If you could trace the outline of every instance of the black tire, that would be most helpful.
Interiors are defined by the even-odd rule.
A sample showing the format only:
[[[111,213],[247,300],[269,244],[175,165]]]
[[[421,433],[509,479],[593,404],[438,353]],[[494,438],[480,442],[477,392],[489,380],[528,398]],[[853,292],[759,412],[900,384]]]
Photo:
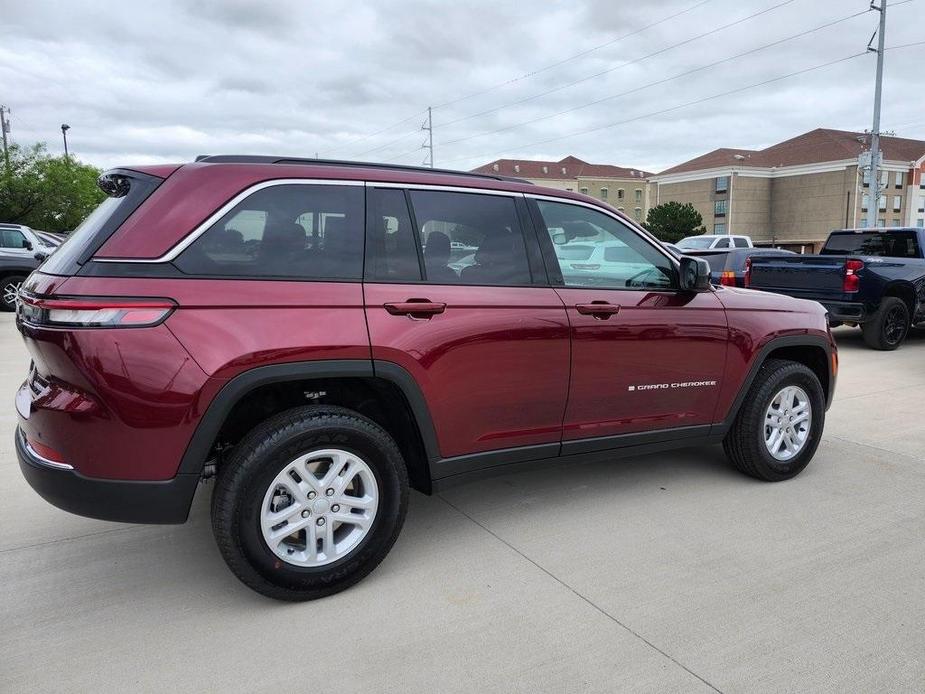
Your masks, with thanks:
[[[7,311],[16,311],[16,300],[10,298],[10,292],[14,290],[18,291],[19,288],[26,279],[25,275],[9,275],[0,279],[0,310]]]
[[[897,297],[889,296],[883,298],[879,308],[873,318],[861,326],[863,338],[866,344],[873,349],[888,351],[897,349],[908,336],[911,325],[908,307],[903,300]]]
[[[272,417],[248,433],[235,448],[229,460],[220,468],[211,504],[213,534],[223,557],[234,574],[250,588],[270,598],[292,601],[312,600],[344,590],[366,576],[382,561],[396,540],[403,524],[408,502],[408,477],[403,459],[393,439],[376,423],[348,409],[321,405],[296,408]],[[379,505],[370,529],[357,546],[344,556],[330,564],[314,567],[297,566],[282,560],[266,545],[260,525],[260,510],[267,490],[278,473],[292,460],[309,451],[335,446],[357,455],[371,468],[378,487]]]
[[[723,441],[724,450],[735,467],[743,473],[765,481],[781,481],[792,478],[801,472],[813,457],[822,435],[825,416],[825,395],[819,380],[813,371],[801,363],[777,359],[769,359],[760,369],[730,430]],[[809,397],[811,412],[810,429],[802,449],[790,460],[782,462],[773,457],[765,444],[765,416],[773,399],[785,386],[796,385],[803,389]]]

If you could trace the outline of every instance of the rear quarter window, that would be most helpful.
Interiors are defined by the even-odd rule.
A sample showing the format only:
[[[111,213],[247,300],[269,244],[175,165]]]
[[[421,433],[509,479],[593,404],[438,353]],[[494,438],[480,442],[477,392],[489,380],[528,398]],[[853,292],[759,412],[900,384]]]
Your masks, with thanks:
[[[199,276],[245,277],[271,277],[291,279],[361,279],[363,270],[364,208],[364,190],[362,186],[297,184],[271,185],[256,191],[237,204],[204,232],[175,261],[175,265],[185,274]]]

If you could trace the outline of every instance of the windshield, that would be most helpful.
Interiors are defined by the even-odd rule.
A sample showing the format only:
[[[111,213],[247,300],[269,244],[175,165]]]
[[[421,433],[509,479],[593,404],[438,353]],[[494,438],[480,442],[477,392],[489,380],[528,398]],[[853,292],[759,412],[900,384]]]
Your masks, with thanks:
[[[676,244],[677,247],[683,249],[709,249],[714,241],[714,238],[710,237],[688,237],[683,239]]]
[[[914,231],[899,231],[889,232],[871,231],[858,233],[853,232],[835,233],[831,234],[820,254],[825,255],[851,255],[874,256],[902,258],[919,258],[920,256],[916,235]]]

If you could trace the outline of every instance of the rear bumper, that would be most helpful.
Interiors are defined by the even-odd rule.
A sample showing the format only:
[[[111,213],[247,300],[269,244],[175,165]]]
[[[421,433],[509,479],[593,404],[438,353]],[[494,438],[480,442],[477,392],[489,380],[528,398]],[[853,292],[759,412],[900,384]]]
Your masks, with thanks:
[[[161,481],[112,480],[87,477],[71,469],[63,468],[43,459],[27,445],[22,431],[18,427],[15,434],[15,446],[22,474],[33,489],[48,502],[66,511],[83,516],[117,522],[158,524],[180,524],[186,521],[199,478],[198,474],[180,474],[172,479]]]
[[[862,323],[869,319],[870,315],[864,303],[856,302],[820,301],[827,311],[829,322],[845,322]]]

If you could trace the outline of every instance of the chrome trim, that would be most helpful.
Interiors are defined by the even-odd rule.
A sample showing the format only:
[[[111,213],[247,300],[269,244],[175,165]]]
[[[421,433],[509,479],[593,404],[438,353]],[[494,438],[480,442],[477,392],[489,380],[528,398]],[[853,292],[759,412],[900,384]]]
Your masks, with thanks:
[[[574,199],[533,193],[523,193],[524,197],[580,206],[595,210],[613,218],[646,241],[674,264],[676,268],[680,271],[680,261],[663,246],[661,242],[644,229],[636,228],[632,222],[609,210],[598,205]]]
[[[384,182],[366,181],[366,187],[381,188],[398,188],[412,190],[424,190],[450,192],[472,193],[492,195],[517,198],[524,194],[520,192],[510,191],[504,191],[495,189],[478,187],[441,185],[431,184],[420,184],[396,182]]]
[[[358,180],[312,179],[300,179],[275,179],[255,184],[243,190],[217,210],[185,237],[164,254],[157,258],[92,258],[93,262],[112,263],[135,263],[152,264],[169,262],[174,259],[209,229],[216,222],[235,206],[254,193],[267,188],[282,185],[333,185],[364,186],[364,181]]]
[[[73,466],[69,464],[45,458],[36,452],[34,448],[29,443],[24,432],[20,429],[19,433],[26,451],[34,458],[36,462],[44,466],[56,469],[67,470],[74,470]]]

